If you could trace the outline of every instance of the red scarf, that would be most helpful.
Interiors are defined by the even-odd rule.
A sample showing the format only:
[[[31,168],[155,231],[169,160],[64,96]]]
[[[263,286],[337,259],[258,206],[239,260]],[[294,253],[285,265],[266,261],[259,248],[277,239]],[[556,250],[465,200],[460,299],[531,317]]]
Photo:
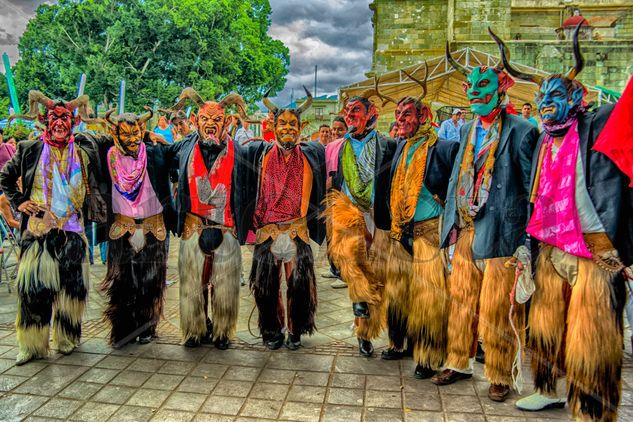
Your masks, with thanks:
[[[286,160],[280,148],[275,144],[264,159],[261,176],[260,191],[254,217],[254,228],[260,228],[271,223],[278,223],[291,221],[301,217],[301,208],[304,172],[304,160],[299,145],[295,147]]]
[[[227,227],[233,227],[234,223],[230,205],[232,178],[234,163],[234,144],[229,140],[224,151],[217,157],[210,170],[208,170],[198,143],[194,146],[193,155],[189,167],[188,177],[191,206],[191,212],[196,215]],[[199,196],[200,189],[207,194],[211,193],[212,200],[203,202]]]

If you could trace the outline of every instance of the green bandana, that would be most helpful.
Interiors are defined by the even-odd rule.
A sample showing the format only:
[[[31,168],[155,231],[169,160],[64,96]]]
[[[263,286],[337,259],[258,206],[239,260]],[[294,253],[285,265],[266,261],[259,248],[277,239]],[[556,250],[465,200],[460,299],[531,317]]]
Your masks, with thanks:
[[[358,205],[366,210],[371,209],[371,204],[373,188],[373,177],[366,177],[367,173],[373,175],[374,170],[372,165],[371,170],[364,167],[360,169],[349,138],[344,142],[342,157],[342,163],[344,179],[348,189],[354,200]],[[375,158],[375,139],[370,139],[365,146],[359,158],[361,164],[365,162],[373,162]]]

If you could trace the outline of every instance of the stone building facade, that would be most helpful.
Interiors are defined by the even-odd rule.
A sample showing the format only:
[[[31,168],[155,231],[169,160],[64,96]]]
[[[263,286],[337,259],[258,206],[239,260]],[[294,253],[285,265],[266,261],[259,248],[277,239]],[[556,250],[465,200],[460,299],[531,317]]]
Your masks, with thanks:
[[[621,92],[633,70],[633,0],[407,0],[374,0],[369,6],[373,10],[374,42],[373,65],[368,77],[420,62],[425,59],[443,55],[446,41],[450,42],[452,51],[467,47],[497,55],[498,49],[487,33],[488,25],[507,42],[512,54],[512,60],[551,72],[565,72],[574,63],[571,42],[563,39],[565,32],[564,23],[574,15],[582,15],[586,20],[588,35],[580,44],[587,64],[579,79],[588,86],[596,85]]]

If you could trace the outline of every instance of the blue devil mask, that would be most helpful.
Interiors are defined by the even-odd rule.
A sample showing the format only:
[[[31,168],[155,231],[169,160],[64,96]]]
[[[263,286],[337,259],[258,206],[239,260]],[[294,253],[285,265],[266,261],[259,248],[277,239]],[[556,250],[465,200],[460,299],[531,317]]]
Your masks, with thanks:
[[[543,81],[536,96],[536,104],[542,120],[545,124],[554,125],[564,123],[570,116],[570,112],[578,108],[582,103],[584,91],[583,87],[579,83],[574,84],[573,81],[561,76],[554,76]]]

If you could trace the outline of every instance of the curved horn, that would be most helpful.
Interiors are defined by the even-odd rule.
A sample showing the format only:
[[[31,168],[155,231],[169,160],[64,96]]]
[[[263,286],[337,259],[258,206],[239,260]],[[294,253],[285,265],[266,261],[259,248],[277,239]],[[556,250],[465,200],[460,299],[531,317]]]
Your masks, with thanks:
[[[238,112],[243,119],[247,119],[248,117],[245,110],[246,107],[243,99],[238,93],[232,92],[225,97],[220,101],[219,106],[224,108],[229,105],[236,105],[238,109]]]
[[[104,117],[105,121],[110,124],[114,126],[116,126],[118,123],[117,119],[111,119],[111,115],[116,111],[116,108],[111,108],[111,109],[107,111]]]
[[[272,89],[273,88],[269,88],[266,92],[263,97],[262,101],[268,110],[274,113],[275,114],[277,113],[279,109],[268,97]]]
[[[139,126],[145,123],[150,119],[153,117],[154,113],[151,107],[147,106],[144,106],[144,108],[147,112],[141,115],[137,116]]]
[[[89,98],[87,95],[83,95],[67,103],[67,107],[71,110],[77,109],[78,114],[83,122],[89,124],[95,124],[102,123],[104,119],[96,118],[90,118],[88,115]]]
[[[36,90],[30,90],[28,95],[29,105],[29,110],[27,114],[14,114],[9,117],[9,121],[16,119],[29,120],[29,121],[36,120],[39,113],[38,104],[42,104],[47,108],[51,107],[55,102],[41,92]]]
[[[181,93],[177,102],[170,110],[170,112],[182,110],[188,99],[192,101],[200,108],[204,103],[204,101],[200,95],[191,87],[185,87]]]
[[[461,73],[465,76],[466,76],[467,78],[470,73],[470,72],[467,68],[456,61],[452,56],[450,52],[450,49],[448,41],[446,43],[446,58],[449,63],[453,68]]]
[[[312,104],[313,100],[312,94],[309,91],[304,85],[303,87],[307,97],[306,101],[295,111],[299,114],[300,114],[307,110]]]
[[[572,80],[581,72],[584,67],[584,60],[582,55],[580,51],[579,40],[579,33],[582,25],[581,21],[576,27],[573,34],[573,50],[575,62],[575,66],[569,70],[566,76],[568,79]]]
[[[515,68],[510,64],[510,53],[509,49],[501,39],[488,27],[489,33],[498,46],[500,51],[502,66],[507,72],[507,73],[516,78],[531,82],[540,85],[544,78],[538,75],[522,72]]]
[[[424,81],[421,81],[414,77],[410,74],[407,72],[403,70],[403,71],[407,76],[408,77],[417,83],[422,87],[422,93],[418,98],[419,102],[420,101],[426,96],[427,92],[427,83],[429,71],[428,68],[428,64],[425,60],[424,65],[425,63],[425,76]]]
[[[380,77],[374,76],[374,84],[376,93],[383,101],[383,106],[388,102],[392,102],[392,103],[397,105],[398,102],[385,94],[382,94],[379,90],[379,85]]]

